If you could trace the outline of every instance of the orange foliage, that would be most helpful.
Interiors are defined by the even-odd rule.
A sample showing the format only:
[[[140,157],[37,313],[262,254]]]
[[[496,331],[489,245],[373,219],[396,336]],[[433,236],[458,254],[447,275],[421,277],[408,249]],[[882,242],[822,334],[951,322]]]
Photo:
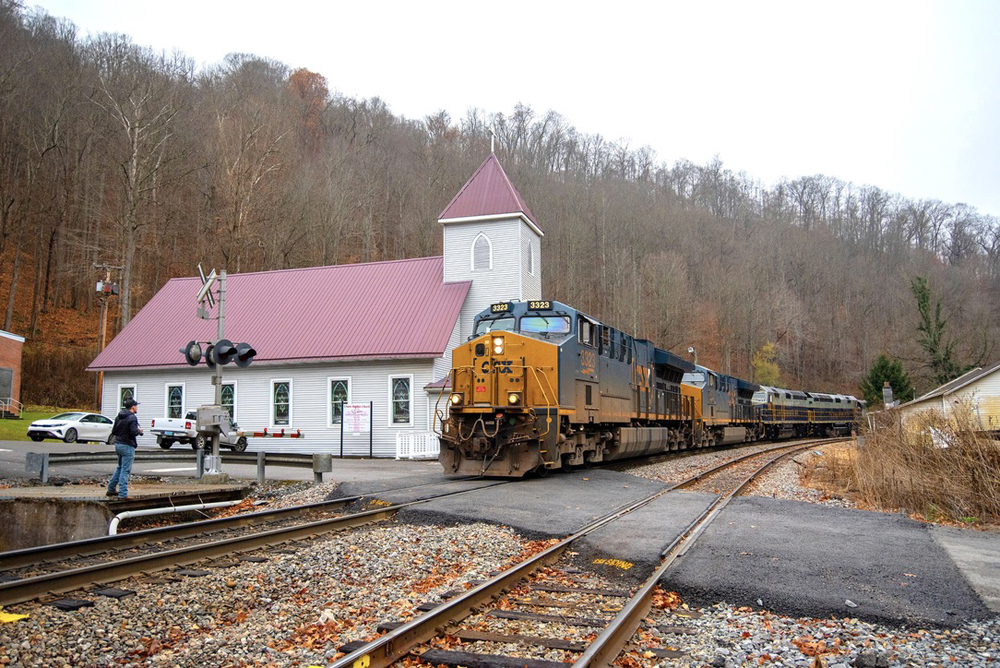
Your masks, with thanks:
[[[302,139],[305,146],[318,146],[318,141],[322,135],[322,115],[327,103],[329,92],[326,78],[319,74],[310,71],[304,68],[300,68],[292,73],[289,78],[289,87],[302,104]]]
[[[675,592],[667,592],[657,585],[654,588],[652,600],[652,607],[658,609],[674,609],[680,606],[682,602],[681,597]]]

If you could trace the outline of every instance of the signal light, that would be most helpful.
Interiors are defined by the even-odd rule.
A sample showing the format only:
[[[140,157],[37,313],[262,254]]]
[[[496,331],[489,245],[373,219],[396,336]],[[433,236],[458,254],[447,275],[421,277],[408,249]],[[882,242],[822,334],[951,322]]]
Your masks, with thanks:
[[[244,342],[236,344],[236,357],[235,361],[236,365],[242,368],[248,367],[252,363],[257,351],[249,344]]]
[[[190,365],[195,366],[200,362],[202,355],[201,347],[197,341],[192,340],[183,348],[179,350],[185,357],[186,362]]]
[[[463,397],[462,393],[453,393],[450,397],[450,401],[452,405],[459,405],[463,402]]]
[[[234,361],[239,367],[249,367],[258,352],[248,343],[242,343],[234,344],[226,339],[221,339],[213,343],[207,343],[203,352],[199,341],[192,340],[184,347],[180,351],[189,365],[197,366],[203,357],[209,369],[214,369],[219,365],[224,365]]]
[[[509,405],[514,406],[518,406],[521,402],[521,392],[510,392],[508,395],[508,401]]]
[[[215,343],[213,351],[213,360],[220,365],[225,365],[232,361],[237,356],[237,350],[231,341],[225,339],[221,339]]]

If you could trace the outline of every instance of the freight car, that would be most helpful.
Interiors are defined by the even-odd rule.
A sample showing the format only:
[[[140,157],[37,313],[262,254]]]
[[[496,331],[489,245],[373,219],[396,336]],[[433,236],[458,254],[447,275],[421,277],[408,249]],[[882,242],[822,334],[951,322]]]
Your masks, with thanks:
[[[767,388],[690,363],[644,339],[637,339],[558,301],[536,301],[495,303],[476,317],[473,337],[454,349],[447,409],[436,410],[441,444],[439,460],[448,473],[507,477],[683,449],[752,442],[772,432],[781,435],[786,429],[779,419],[797,415],[774,388]],[[770,423],[761,419],[765,406],[771,406]]]

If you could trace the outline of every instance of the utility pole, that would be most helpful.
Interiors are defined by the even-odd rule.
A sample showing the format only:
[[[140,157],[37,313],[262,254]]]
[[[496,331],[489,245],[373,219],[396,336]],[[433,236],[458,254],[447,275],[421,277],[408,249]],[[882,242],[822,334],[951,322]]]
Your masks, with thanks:
[[[104,270],[104,281],[97,281],[96,288],[100,302],[100,321],[98,337],[98,355],[104,350],[106,342],[106,326],[108,305],[107,301],[110,296],[119,294],[119,284],[111,282],[111,271],[116,270],[120,273],[125,267],[103,263],[94,263],[94,268]],[[98,370],[95,385],[95,406],[99,411],[101,407],[101,391],[103,380],[103,372]]]

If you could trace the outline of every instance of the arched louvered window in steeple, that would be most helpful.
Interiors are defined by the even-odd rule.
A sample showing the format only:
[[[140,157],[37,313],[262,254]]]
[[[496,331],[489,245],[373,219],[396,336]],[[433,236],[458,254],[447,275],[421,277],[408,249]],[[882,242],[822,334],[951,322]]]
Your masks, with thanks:
[[[484,271],[492,269],[492,245],[488,237],[481,232],[475,239],[472,246],[472,271]]]

